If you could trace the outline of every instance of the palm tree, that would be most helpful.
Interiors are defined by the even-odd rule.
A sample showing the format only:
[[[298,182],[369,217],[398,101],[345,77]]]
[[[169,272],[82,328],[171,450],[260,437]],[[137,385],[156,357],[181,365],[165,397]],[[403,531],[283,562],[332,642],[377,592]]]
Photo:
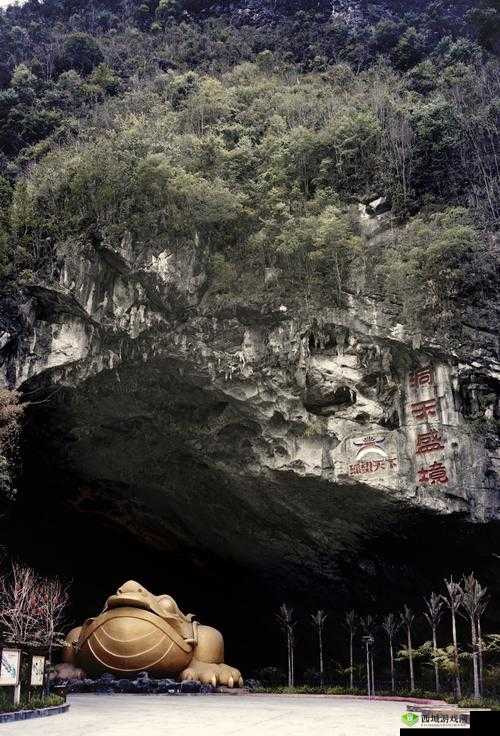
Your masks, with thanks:
[[[456,622],[456,616],[462,604],[463,594],[462,588],[458,583],[454,582],[452,576],[449,581],[445,579],[446,595],[442,596],[442,600],[449,609],[451,614],[453,644],[455,653],[454,657],[455,661],[455,686],[457,699],[461,699],[461,688],[459,664]]]
[[[415,616],[409,607],[405,604],[402,612],[400,615],[401,624],[406,628],[407,636],[407,643],[409,663],[410,673],[410,688],[412,692],[415,688],[415,684],[413,660],[413,655],[411,633],[411,629]]]
[[[424,599],[427,609],[424,615],[430,626],[432,631],[433,651],[434,657],[435,657],[437,649],[437,629],[443,613],[443,601],[440,595],[432,592],[429,599]],[[440,691],[439,670],[438,662],[434,658],[435,684],[436,692]]]
[[[396,633],[399,628],[399,624],[394,614],[391,613],[386,615],[382,622],[382,626],[388,638],[390,658],[391,678],[391,687],[393,693],[395,690],[395,674],[394,661],[393,640]]]
[[[481,626],[481,619],[484,612],[489,603],[489,596],[485,596],[481,601],[478,607],[477,616],[477,622],[478,644],[479,666],[480,690],[483,691],[483,644]]]
[[[359,619],[365,634],[365,637],[370,637],[369,647],[367,647],[367,653],[369,650],[369,656],[367,662],[368,673],[368,678],[371,684],[371,695],[375,695],[374,668],[373,648],[374,638],[374,633],[377,625],[374,616],[368,615],[364,618]]]
[[[353,688],[354,676],[353,645],[354,635],[356,630],[358,626],[358,619],[357,615],[354,610],[350,610],[345,616],[345,620],[346,626],[349,632],[350,646],[350,685],[351,691]]]
[[[481,605],[485,598],[487,593],[487,589],[482,587],[475,577],[473,573],[463,577],[462,600],[462,606],[465,612],[464,617],[468,618],[471,626],[471,638],[473,665],[474,683],[474,699],[479,699],[481,694],[480,689],[480,680],[478,662],[478,648],[477,643],[478,639],[477,624],[477,620]]]
[[[287,647],[288,671],[288,687],[294,687],[294,648],[295,644],[294,637],[294,629],[296,624],[293,620],[293,609],[284,604],[283,602],[277,615],[277,619],[286,637]]]
[[[319,652],[320,678],[321,687],[324,683],[324,673],[323,650],[323,632],[324,624],[326,620],[327,616],[321,608],[316,614],[311,614],[311,617],[313,624],[317,629],[318,634]]]

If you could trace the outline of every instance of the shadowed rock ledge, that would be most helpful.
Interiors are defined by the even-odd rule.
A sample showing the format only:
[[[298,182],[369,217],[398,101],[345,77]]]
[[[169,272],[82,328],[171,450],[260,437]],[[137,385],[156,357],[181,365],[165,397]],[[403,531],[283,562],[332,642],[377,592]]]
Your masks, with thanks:
[[[484,427],[493,416],[498,374],[493,337],[487,330],[476,334],[474,355],[408,332],[398,320],[397,304],[390,308],[363,294],[346,294],[344,308],[299,307],[273,301],[258,307],[245,302],[217,308],[207,294],[206,254],[199,243],[158,252],[144,247],[136,254],[130,238],[125,238],[116,251],[96,243],[59,252],[59,283],[31,285],[5,302],[2,346],[4,385],[19,388],[31,404],[27,412],[44,454],[66,483],[63,500],[77,511],[122,527],[160,550],[171,551],[180,545],[206,551],[258,571],[304,582],[338,578],[342,555],[353,560],[360,548],[402,527],[419,510],[481,522],[499,519],[496,447]]]

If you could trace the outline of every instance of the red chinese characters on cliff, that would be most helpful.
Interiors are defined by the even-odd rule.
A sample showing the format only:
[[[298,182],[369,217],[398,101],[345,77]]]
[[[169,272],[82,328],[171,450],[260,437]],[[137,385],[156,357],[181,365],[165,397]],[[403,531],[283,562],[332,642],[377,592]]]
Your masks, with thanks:
[[[410,406],[412,414],[416,420],[420,421],[424,421],[430,417],[436,416],[438,403],[437,398],[413,403]]]
[[[427,367],[419,370],[410,375],[409,379],[409,383],[412,388],[418,389],[426,386],[430,386],[434,385],[434,377],[433,372],[431,367]]]
[[[432,485],[438,485],[436,484],[446,485],[449,481],[446,468],[442,463],[436,462],[426,468],[422,468],[418,470],[419,478],[419,483],[426,485],[430,483]]]
[[[439,429],[432,428],[426,431],[416,431],[416,440],[415,455],[419,456],[444,450],[445,446],[442,433]],[[434,462],[432,465],[418,469],[418,476],[417,483],[421,485],[446,485],[449,481],[447,470],[444,464],[440,462]],[[435,396],[431,398],[414,401],[410,405],[410,411],[416,423],[424,423],[438,416],[439,399]],[[416,398],[421,390],[432,389],[435,385],[433,368],[427,367],[415,371],[409,378],[409,384]]]
[[[385,459],[381,459],[369,460],[349,465],[349,475],[353,476],[373,474],[384,470],[397,468],[397,462],[396,458],[389,458]]]
[[[416,435],[416,454],[419,455],[439,451],[445,449],[441,434],[435,430],[422,433]]]

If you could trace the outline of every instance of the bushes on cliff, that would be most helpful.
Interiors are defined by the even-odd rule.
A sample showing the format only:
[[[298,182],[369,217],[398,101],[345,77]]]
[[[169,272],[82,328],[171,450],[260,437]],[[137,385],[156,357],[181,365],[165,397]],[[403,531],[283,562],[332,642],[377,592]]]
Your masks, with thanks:
[[[412,219],[404,230],[395,233],[393,245],[386,250],[383,261],[377,270],[385,279],[385,292],[394,294],[403,304],[403,316],[407,322],[417,328],[422,327],[432,330],[454,327],[457,320],[457,312],[461,305],[479,306],[495,293],[496,275],[493,245],[474,227],[469,212],[463,208],[449,208],[442,212],[418,216]]]
[[[85,33],[78,32],[68,35],[65,39],[61,51],[57,57],[56,64],[58,71],[63,72],[73,69],[82,74],[89,74],[97,66],[104,61],[103,54],[95,38]]]
[[[138,251],[144,243],[168,244],[186,238],[203,237],[205,244],[213,238],[227,239],[238,221],[243,217],[244,195],[230,191],[220,179],[208,180],[199,173],[187,170],[167,145],[160,151],[153,153],[152,141],[144,140],[141,147],[132,128],[127,127],[97,142],[56,152],[48,156],[27,182],[18,186],[13,205],[13,225],[24,254],[28,254],[26,265],[40,269],[39,255],[47,241],[62,243],[70,239],[82,241],[92,232],[100,242],[116,248],[125,234],[130,233]]]
[[[218,79],[193,74],[161,74],[144,87],[103,104],[68,144],[53,149],[16,185],[10,217],[10,240],[16,247],[17,269],[28,268],[48,276],[55,245],[94,240],[114,248],[129,233],[139,258],[143,244],[170,247],[185,240],[198,243],[210,253],[214,291],[229,297],[260,294],[265,268],[280,269],[281,277],[274,285],[289,299],[342,304],[344,289],[352,287],[364,273],[366,284],[402,301],[407,322],[420,321],[428,314],[450,323],[456,305],[467,296],[471,303],[490,290],[493,277],[485,241],[466,208],[446,207],[438,188],[422,184],[423,166],[431,155],[434,179],[456,176],[445,172],[450,140],[457,141],[457,116],[449,124],[438,114],[439,124],[421,122],[430,119],[386,67],[356,75],[336,66],[328,75],[303,75],[300,83],[256,65],[244,64]],[[409,217],[407,229],[395,229],[374,252],[366,250],[357,226],[356,203],[384,191],[401,221]],[[458,156],[464,162],[477,159],[476,141],[468,149],[464,132]],[[419,201],[426,206],[428,214],[412,215]],[[442,89],[433,103],[438,110],[444,98]],[[451,95],[446,103],[458,114]],[[477,167],[485,179],[486,168]]]
[[[436,78],[443,69],[481,65],[498,46],[493,30],[499,14],[492,0],[464,0],[459,3],[401,3],[390,0],[367,3],[296,2],[193,3],[180,0],[106,0],[97,4],[85,0],[46,0],[42,3],[28,2],[0,11],[0,47],[4,53],[0,62],[0,146],[7,158],[0,161],[0,173],[15,177],[25,161],[38,155],[32,148],[48,136],[56,136],[73,127],[74,119],[87,115],[88,108],[101,99],[101,94],[92,95],[94,72],[103,64],[116,79],[112,86],[98,84],[100,93],[129,87],[170,69],[186,72],[194,69],[217,77],[244,62],[260,62],[267,70],[280,69],[295,77],[311,71],[327,73],[338,62],[358,71],[375,67],[382,59],[391,66],[404,84],[410,76],[423,94],[436,85]],[[23,65],[36,81],[29,98],[19,98],[12,85],[18,65]],[[81,84],[65,90],[66,105],[60,109],[60,74],[75,73],[81,77]]]
[[[7,499],[11,499],[15,493],[14,480],[13,476],[19,436],[20,422],[24,407],[20,404],[18,392],[0,389],[0,496],[3,502]]]
[[[0,278],[7,276],[12,268],[12,256],[9,241],[9,233],[10,223],[9,212],[13,194],[13,190],[8,180],[0,176]]]

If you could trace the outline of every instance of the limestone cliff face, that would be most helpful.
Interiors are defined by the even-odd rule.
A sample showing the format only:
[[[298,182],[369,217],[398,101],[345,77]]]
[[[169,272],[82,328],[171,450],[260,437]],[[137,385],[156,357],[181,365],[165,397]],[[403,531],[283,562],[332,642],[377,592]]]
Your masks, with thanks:
[[[3,384],[26,391],[27,398],[42,396],[57,418],[59,440],[51,439],[54,462],[76,479],[70,502],[111,516],[141,534],[147,532],[161,547],[173,539],[196,540],[257,566],[279,558],[286,565],[311,559],[325,571],[336,548],[349,546],[357,535],[375,532],[393,522],[408,504],[445,514],[459,513],[478,523],[500,517],[497,476],[498,456],[484,428],[495,414],[494,395],[499,375],[488,335],[479,335],[473,357],[407,332],[398,319],[397,306],[390,309],[363,294],[348,294],[346,308],[297,309],[285,304],[249,308],[245,303],[217,310],[206,296],[206,255],[200,243],[170,250],[138,249],[127,236],[116,250],[97,245],[60,252],[58,286],[29,286],[5,320],[2,334]],[[376,219],[365,223],[376,236]]]

